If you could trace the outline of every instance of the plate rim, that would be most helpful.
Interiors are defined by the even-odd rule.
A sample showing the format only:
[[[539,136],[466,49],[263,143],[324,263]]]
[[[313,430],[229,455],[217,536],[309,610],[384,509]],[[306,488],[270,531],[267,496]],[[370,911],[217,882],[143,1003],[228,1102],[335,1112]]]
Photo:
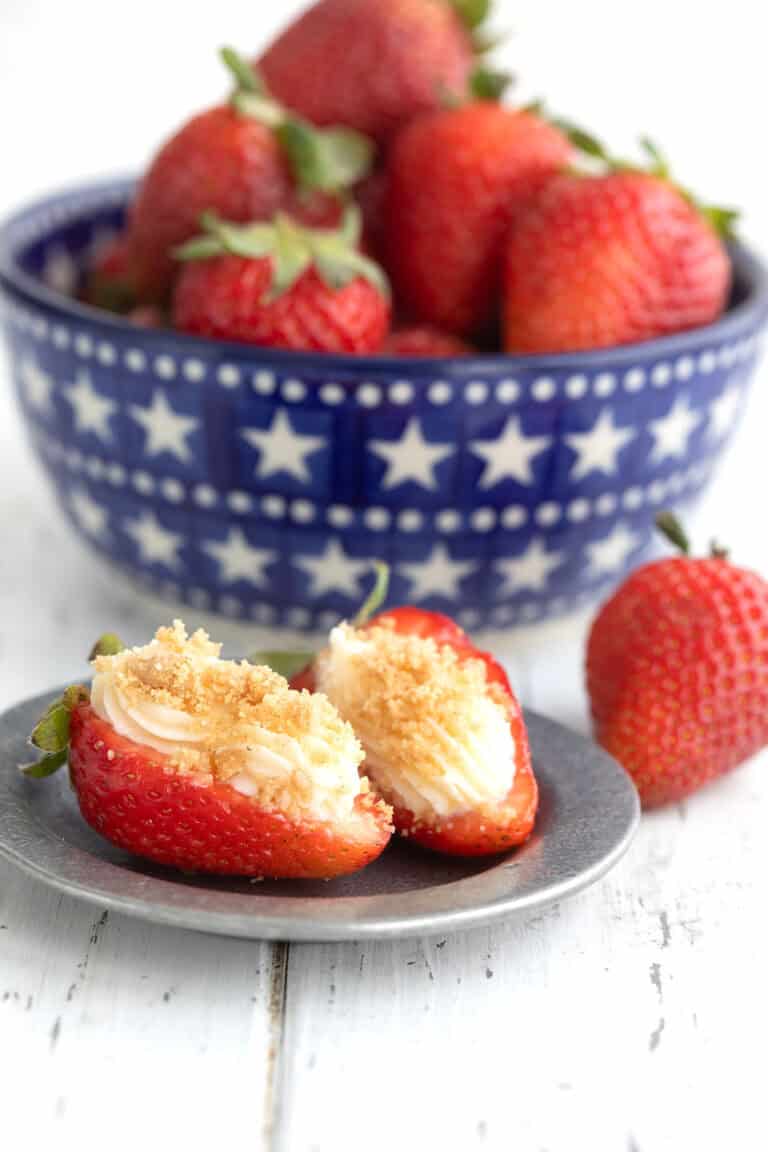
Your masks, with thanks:
[[[613,768],[615,781],[624,783],[625,825],[610,847],[600,857],[574,873],[522,894],[512,889],[473,904],[448,911],[363,914],[357,917],[329,915],[319,919],[292,913],[198,909],[181,897],[179,904],[161,899],[113,892],[99,884],[81,882],[33,859],[30,849],[47,841],[57,841],[69,851],[97,861],[100,867],[122,871],[120,865],[104,859],[59,835],[27,809],[19,815],[22,804],[9,787],[16,766],[0,762],[0,799],[7,799],[10,805],[0,809],[0,857],[56,891],[132,918],[210,934],[267,941],[326,942],[402,938],[468,929],[547,907],[592,885],[615,866],[631,845],[640,823],[640,802],[631,779],[616,761],[586,737],[531,709],[525,709],[526,722],[535,730],[554,729]],[[13,717],[25,708],[41,707],[56,694],[54,690],[20,701],[0,714],[0,755],[4,758],[7,746],[19,738],[13,730]],[[465,885],[514,869],[522,859],[516,853],[477,875],[439,885],[443,890],[453,884]],[[169,877],[144,876],[153,884],[168,885],[191,894],[202,890],[179,885]],[[343,901],[392,899],[388,896],[337,896],[329,899]],[[225,893],[229,896],[247,897],[246,893]],[[304,897],[314,903],[325,897]]]

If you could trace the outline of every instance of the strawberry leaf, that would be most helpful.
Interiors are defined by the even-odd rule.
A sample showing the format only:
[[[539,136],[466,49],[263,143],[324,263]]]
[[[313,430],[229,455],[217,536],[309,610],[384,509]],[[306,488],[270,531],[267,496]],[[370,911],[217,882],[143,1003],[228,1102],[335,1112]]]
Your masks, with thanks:
[[[234,49],[228,46],[220,48],[220,58],[233,78],[237,91],[255,93],[266,97],[267,93],[263,79],[255,67]]]
[[[491,0],[448,0],[456,11],[464,24],[468,29],[473,30],[485,22],[489,15],[491,7]]]
[[[20,766],[20,771],[27,777],[38,779],[44,778],[54,774],[61,767],[67,762],[67,749],[58,752],[50,753],[44,756],[36,762]]]
[[[94,660],[97,656],[110,656],[115,655],[124,650],[125,645],[119,637],[114,633],[103,633],[94,644],[88,657],[89,662]]]
[[[35,778],[42,778],[52,774],[67,761],[70,732],[70,722],[72,709],[80,703],[89,699],[88,689],[81,685],[67,687],[60,697],[52,702],[34,728],[30,737],[30,743],[45,754],[35,763],[19,766],[25,775]]]
[[[306,651],[294,651],[266,650],[250,654],[247,658],[250,663],[268,666],[275,672],[289,680],[295,675],[310,664],[314,658],[315,653]]]
[[[470,77],[470,93],[477,99],[483,101],[499,102],[514,80],[512,73],[505,71],[498,71],[481,66],[477,66]]]
[[[64,703],[62,699],[53,703],[35,726],[30,737],[31,744],[45,753],[58,753],[66,749],[69,739],[70,710]]]
[[[374,152],[373,143],[365,136],[351,129],[343,128],[317,129],[299,118],[289,117],[277,129],[280,141],[289,158],[299,188],[333,192],[341,191],[359,182],[369,172]]]

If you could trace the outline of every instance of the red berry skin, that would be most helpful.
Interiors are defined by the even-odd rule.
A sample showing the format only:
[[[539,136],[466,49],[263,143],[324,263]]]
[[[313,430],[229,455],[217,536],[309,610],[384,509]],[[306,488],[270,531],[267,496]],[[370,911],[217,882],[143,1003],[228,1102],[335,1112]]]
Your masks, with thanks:
[[[440,107],[447,93],[464,93],[473,63],[473,51],[469,34],[452,6],[445,0],[320,0],[286,28],[261,57],[257,64],[273,96],[317,125],[347,125],[383,142],[397,127],[417,115]]]
[[[229,340],[270,347],[311,351],[362,354],[378,351],[387,335],[389,323],[389,303],[369,281],[358,277],[340,289],[331,289],[312,267],[301,275],[289,289],[274,299],[268,299],[272,283],[272,258],[245,259],[230,254],[185,265],[176,286],[173,311],[174,323],[180,330],[215,339]]]
[[[587,683],[597,741],[625,767],[637,786],[643,806],[649,808],[680,800],[744,761],[768,744],[768,585],[761,577],[718,558],[695,559],[679,556],[640,567],[601,608],[593,624],[587,648]]]
[[[405,315],[467,338],[488,336],[497,321],[503,244],[515,211],[570,160],[571,146],[559,130],[533,114],[486,102],[476,102],[416,120],[403,129],[391,146],[386,212],[387,230],[387,265]]]
[[[525,842],[533,831],[538,805],[538,787],[533,771],[528,739],[522,711],[503,668],[492,655],[476,648],[463,630],[449,617],[409,606],[386,611],[373,618],[369,625],[387,623],[399,633],[433,639],[436,644],[450,646],[466,659],[479,659],[485,664],[488,683],[496,685],[503,694],[516,751],[516,770],[512,788],[493,813],[468,812],[452,817],[441,824],[431,825],[416,819],[412,812],[388,798],[393,807],[395,828],[405,836],[424,847],[443,854],[467,857],[474,857],[501,853]],[[293,688],[314,691],[316,687],[314,669],[311,664],[290,681]]]
[[[667,181],[643,173],[617,172],[602,176],[561,175],[514,218],[508,238],[504,266],[504,345],[509,353],[552,353],[590,349],[638,342],[714,322],[727,303],[731,278],[730,265],[724,244],[706,219]]]
[[[102,836],[125,851],[173,868],[220,875],[262,876],[276,878],[326,879],[356,871],[377,858],[390,839],[391,830],[385,810],[377,806],[372,792],[358,798],[351,815],[343,824],[306,820],[298,823],[273,810],[262,809],[222,781],[203,786],[174,770],[162,754],[120,736],[86,704],[74,709],[71,720],[70,775],[84,820]]]
[[[398,328],[394,330],[385,343],[383,351],[386,355],[407,358],[453,357],[468,357],[477,353],[465,342],[450,334],[427,325]]]
[[[124,312],[132,307],[136,299],[136,287],[130,247],[125,233],[121,233],[109,242],[96,258],[87,273],[83,298],[95,307],[118,312]]]
[[[292,180],[287,162],[274,132],[256,120],[240,115],[228,105],[207,110],[186,123],[158,152],[143,179],[130,212],[129,239],[140,297],[143,302],[161,302],[166,299],[178,267],[172,256],[172,249],[198,234],[201,214],[210,210],[235,223],[271,219],[292,195]]]

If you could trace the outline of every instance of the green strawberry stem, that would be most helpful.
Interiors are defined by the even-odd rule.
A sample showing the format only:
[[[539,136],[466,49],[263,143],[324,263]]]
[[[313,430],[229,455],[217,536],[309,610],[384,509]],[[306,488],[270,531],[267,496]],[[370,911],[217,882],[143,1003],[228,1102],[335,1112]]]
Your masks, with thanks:
[[[266,665],[279,674],[289,679],[312,663],[316,653],[303,651],[267,651],[252,652],[247,658],[250,663]],[[374,586],[352,621],[352,626],[356,628],[364,626],[380,608],[386,599],[389,585],[390,571],[389,565],[379,560],[373,562],[374,576]]]
[[[385,601],[388,593],[390,577],[390,569],[388,564],[378,560],[373,563],[375,578],[373,588],[352,621],[353,627],[358,628],[366,624],[379,609]]]
[[[368,174],[373,160],[374,146],[367,136],[346,127],[317,128],[291,113],[270,95],[262,77],[254,66],[229,46],[220,50],[221,59],[233,77],[234,88],[231,98],[232,105],[240,115],[252,118],[274,130],[290,163],[293,175],[299,188],[339,193],[355,185]]]
[[[682,553],[686,555],[690,555],[690,541],[679,520],[671,511],[666,510],[658,513],[655,519],[656,527],[667,540]]]
[[[655,517],[655,524],[664,537],[685,555],[690,555],[690,541],[678,518],[670,511],[662,511]],[[727,560],[730,554],[728,549],[720,545],[713,539],[710,544],[710,557],[716,559]]]
[[[279,214],[270,222],[241,225],[224,221],[214,213],[205,213],[201,219],[202,234],[174,250],[175,258],[184,262],[205,260],[228,253],[247,259],[271,258],[273,266],[273,281],[268,299],[273,300],[288,290],[310,267],[314,267],[329,288],[335,290],[342,288],[358,277],[368,280],[383,296],[389,296],[389,285],[383,269],[357,249],[361,228],[359,207],[351,203],[346,206],[340,226],[334,229],[313,229],[301,226],[287,214]]]

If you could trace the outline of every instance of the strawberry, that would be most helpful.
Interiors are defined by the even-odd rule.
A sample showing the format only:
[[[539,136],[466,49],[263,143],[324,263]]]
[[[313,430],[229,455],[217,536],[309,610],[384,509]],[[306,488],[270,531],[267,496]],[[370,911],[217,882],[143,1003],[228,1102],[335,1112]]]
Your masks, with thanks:
[[[212,338],[240,341],[264,346],[334,352],[361,353],[378,351],[386,335],[389,322],[388,287],[382,271],[358,250],[359,214],[350,206],[340,230],[301,228],[287,216],[278,215],[273,223],[237,227],[207,215],[204,219],[206,234],[182,247],[177,254],[186,263],[176,286],[173,309],[174,322],[180,329]]]
[[[196,234],[202,212],[214,211],[232,221],[269,219],[282,208],[299,215],[306,206],[308,223],[335,223],[338,216],[337,194],[364,177],[371,157],[371,146],[363,137],[344,128],[318,132],[270,99],[259,76],[229,48],[222,55],[236,82],[230,103],[204,111],[185,124],[157,153],[142,181],[130,211],[129,242],[140,298],[144,301],[162,301],[167,297],[175,270],[171,251]]]
[[[394,794],[388,797],[394,808],[394,826],[404,835],[425,847],[450,855],[477,856],[502,852],[525,841],[532,831],[538,804],[538,787],[532,769],[528,741],[522,712],[503,669],[491,655],[475,648],[468,636],[448,616],[407,606],[383,612],[368,618],[372,606],[386,594],[386,575],[355,619],[355,628],[362,627],[375,637],[394,634],[419,639],[439,650],[448,648],[458,656],[458,664],[469,661],[483,665],[485,689],[493,700],[504,708],[514,744],[515,771],[511,787],[503,800],[477,810],[470,808],[448,817],[416,815]],[[315,691],[320,679],[323,691],[329,692],[323,669],[326,653],[293,675],[292,687]],[[374,781],[377,775],[376,757],[379,757],[379,775],[382,771],[380,748],[392,733],[384,734],[377,730],[366,761],[367,770]],[[394,710],[398,717],[398,732],[403,733],[401,701]],[[427,718],[437,733],[441,722],[438,714]],[[369,720],[363,714],[349,720],[368,724]]]
[[[391,135],[394,129],[417,115],[438,108],[447,93],[460,94],[465,91],[473,65],[473,30],[485,17],[489,4],[478,0],[321,0],[287,27],[260,58],[258,65],[275,96],[317,125],[346,124],[381,141]]]
[[[460,337],[485,336],[493,329],[498,306],[502,245],[515,211],[570,160],[571,146],[561,131],[531,111],[513,110],[490,101],[477,101],[418,119],[403,129],[391,146],[386,210],[387,264],[404,311],[414,319],[439,326]]]
[[[293,820],[276,811],[257,807],[251,798],[218,781],[205,788],[170,770],[164,757],[119,735],[85,703],[72,712],[69,758],[71,779],[83,817],[101,835],[124,850],[161,864],[181,869],[224,875],[268,876],[278,878],[330,878],[359,870],[378,856],[390,838],[387,817],[370,792],[358,798],[351,816],[341,826],[322,821]]]
[[[587,654],[587,680],[596,738],[631,774],[646,809],[679,800],[743,762],[768,744],[768,583],[759,576],[732,564],[722,550],[714,547],[709,557],[693,558],[679,524],[667,513],[656,521],[668,537],[680,547],[682,554],[647,564],[633,573],[600,610],[590,632]]]
[[[507,241],[503,276],[504,346],[511,353],[553,353],[611,346],[646,340],[710,323],[719,316],[727,302],[731,277],[728,255],[717,229],[729,226],[734,214],[712,209],[708,215],[670,181],[667,168],[654,149],[654,163],[650,172],[612,163],[614,170],[594,175],[562,174],[514,217]],[[592,153],[604,155],[602,148],[593,141]]]
[[[87,273],[85,287],[83,295],[86,302],[94,306],[116,312],[126,312],[132,308],[136,300],[136,292],[129,245],[126,234],[121,233],[109,242],[97,256]]]
[[[389,809],[370,791],[360,791],[348,813],[335,819],[281,810],[278,804],[263,805],[222,779],[196,776],[195,772],[181,769],[168,755],[118,733],[110,722],[96,711],[86,688],[76,687],[53,704],[33,733],[33,741],[48,754],[24,771],[37,779],[49,775],[68,759],[71,780],[84,820],[107,840],[125,850],[161,865],[209,874],[283,878],[326,879],[356,871],[375,859],[387,844],[392,832]]]
[[[448,357],[466,357],[475,354],[475,350],[463,341],[449,334],[427,325],[415,326],[395,328],[384,345],[384,353],[389,356],[413,358]]]
[[[141,327],[150,328],[162,328],[167,326],[166,318],[161,309],[151,305],[141,305],[133,308],[127,313],[127,319],[131,322]]]

